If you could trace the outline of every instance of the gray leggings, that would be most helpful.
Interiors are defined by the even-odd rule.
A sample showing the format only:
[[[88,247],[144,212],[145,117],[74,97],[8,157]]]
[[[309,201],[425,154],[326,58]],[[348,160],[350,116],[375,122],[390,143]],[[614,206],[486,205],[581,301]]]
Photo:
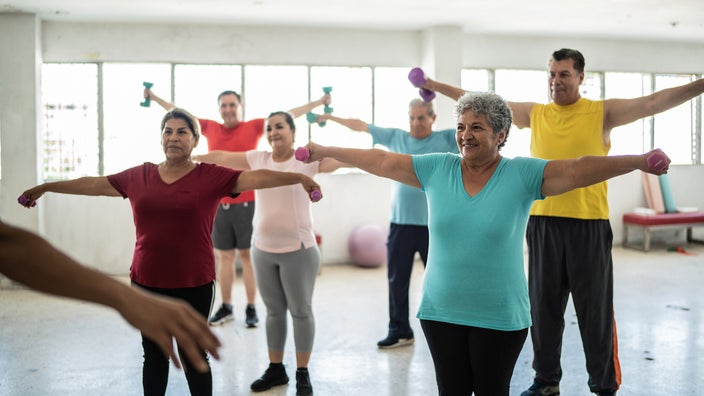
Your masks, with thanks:
[[[287,310],[291,311],[296,352],[312,352],[315,331],[315,323],[312,307],[312,299],[314,286],[320,263],[320,252],[317,246],[286,253],[269,253],[253,247],[251,251],[257,283],[262,299],[267,308],[266,329],[268,349],[280,352],[284,350],[287,333]]]

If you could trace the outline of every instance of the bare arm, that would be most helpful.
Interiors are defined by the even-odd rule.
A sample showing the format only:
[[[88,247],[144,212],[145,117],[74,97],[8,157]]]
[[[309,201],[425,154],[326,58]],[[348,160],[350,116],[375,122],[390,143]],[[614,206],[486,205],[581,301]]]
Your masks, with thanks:
[[[416,187],[421,187],[413,168],[411,155],[395,153],[377,149],[357,149],[322,146],[311,142],[306,146],[310,151],[310,157],[307,162],[319,160],[325,158],[332,158],[363,170],[375,175],[387,178]]]
[[[313,190],[320,190],[320,186],[310,177],[301,173],[289,172],[283,172],[265,169],[258,169],[256,170],[247,170],[242,172],[239,177],[236,184],[233,189],[233,193],[239,193],[245,191],[257,189],[263,189],[296,184],[300,183],[306,192],[309,193]]]
[[[204,318],[183,302],[157,297],[127,285],[90,268],[83,266],[52,246],[47,241],[32,233],[0,222],[0,272],[12,279],[42,292],[101,304],[115,309],[130,323],[156,342],[165,354],[171,357],[176,366],[180,367],[178,359],[174,351],[172,338],[176,338],[177,342],[199,371],[206,372],[209,368],[199,351],[206,350],[218,358],[219,339],[210,331]]]
[[[312,110],[316,107],[323,105],[329,105],[331,102],[331,94],[324,94],[320,99],[316,100],[295,108],[288,110],[288,112],[294,117],[292,118],[297,118],[307,113]]]
[[[154,101],[158,103],[161,107],[168,111],[174,108],[175,106],[174,104],[165,100],[161,98],[155,94],[153,92],[150,88],[145,88],[144,91],[144,97]]]
[[[331,114],[323,114],[318,117],[318,122],[328,120],[335,122],[348,128],[351,130],[361,132],[369,132],[368,123],[358,119],[336,117]]]
[[[604,101],[604,130],[609,131],[616,127],[628,124],[644,117],[650,116],[670,109],[687,101],[703,93],[704,91],[704,79],[700,79],[695,81],[681,86],[665,89],[643,97],[631,99],[609,99]]]
[[[45,183],[26,190],[23,195],[29,199],[24,206],[29,207],[46,192],[80,195],[97,196],[121,196],[119,192],[109,183],[107,177],[102,176],[100,177],[84,177],[76,179],[63,181]]]
[[[338,161],[332,158],[325,158],[320,161],[319,168],[319,173],[329,173],[333,172],[338,169],[344,167],[353,167],[352,165]]]
[[[667,173],[669,166],[665,166],[662,170],[658,171],[650,169],[647,162],[647,157],[652,153],[661,151],[656,149],[648,153],[640,155],[600,156],[584,156],[576,159],[560,160],[551,160],[545,167],[541,193],[546,196],[558,195],[574,189],[588,186],[621,175],[637,170],[658,175]],[[669,157],[666,162],[669,164]]]
[[[236,169],[246,170],[250,168],[246,158],[246,152],[233,152],[218,150],[211,151],[206,154],[193,156],[192,159],[200,162],[211,163]]]

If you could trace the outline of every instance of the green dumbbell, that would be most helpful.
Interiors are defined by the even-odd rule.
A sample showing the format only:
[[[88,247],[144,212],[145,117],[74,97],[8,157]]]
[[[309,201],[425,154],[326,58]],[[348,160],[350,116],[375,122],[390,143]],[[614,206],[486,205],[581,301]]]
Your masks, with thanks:
[[[140,101],[140,106],[145,107],[150,107],[150,103],[151,101],[149,97],[145,97],[143,101],[141,103]],[[143,85],[145,89],[150,89],[152,88],[154,84],[150,82],[143,82]]]

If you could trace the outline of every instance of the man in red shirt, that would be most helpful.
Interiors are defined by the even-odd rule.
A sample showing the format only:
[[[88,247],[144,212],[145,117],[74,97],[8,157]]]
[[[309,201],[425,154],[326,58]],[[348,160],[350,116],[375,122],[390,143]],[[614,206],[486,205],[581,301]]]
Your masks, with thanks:
[[[252,232],[252,221],[254,213],[254,191],[242,192],[237,198],[223,198],[218,208],[213,227],[212,235],[213,243],[220,268],[218,276],[222,298],[222,305],[209,320],[210,325],[219,325],[234,320],[232,304],[232,287],[235,276],[235,260],[238,252],[242,268],[242,275],[247,298],[247,306],[245,310],[245,322],[248,327],[255,327],[258,322],[258,318],[255,307],[256,283],[250,256],[250,247]],[[207,138],[208,150],[245,151],[256,149],[264,131],[264,118],[245,121],[241,119],[242,109],[242,98],[236,91],[226,90],[217,97],[222,123],[213,120],[199,119],[202,135]],[[287,111],[295,118],[305,114],[320,105],[329,105],[331,101],[330,94],[325,94],[319,99]],[[146,88],[143,95],[156,102],[167,111],[176,106],[162,99]]]

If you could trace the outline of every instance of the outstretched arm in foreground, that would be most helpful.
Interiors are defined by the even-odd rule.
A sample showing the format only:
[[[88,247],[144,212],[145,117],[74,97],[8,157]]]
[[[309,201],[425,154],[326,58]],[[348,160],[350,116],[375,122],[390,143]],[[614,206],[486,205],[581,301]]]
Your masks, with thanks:
[[[311,178],[305,174],[292,172],[283,172],[265,169],[258,169],[256,170],[248,170],[241,173],[233,189],[233,193],[239,193],[245,191],[257,189],[263,189],[296,184],[300,183],[304,189],[309,195],[314,190],[320,191],[320,186]]]
[[[22,194],[27,200],[21,204],[29,208],[46,192],[62,193],[67,194],[94,196],[121,196],[119,192],[111,185],[104,175],[99,177],[82,177],[77,179],[44,183],[27,190]]]
[[[387,178],[416,187],[420,187],[420,183],[413,169],[412,159],[411,155],[395,153],[377,149],[358,149],[324,146],[309,142],[306,146],[310,152],[310,156],[306,162],[311,162],[327,158],[331,158],[354,167],[357,167],[370,173],[378,176]]]
[[[193,161],[216,164],[222,166],[228,167],[233,169],[246,170],[250,169],[249,165],[246,158],[246,152],[235,152],[219,150],[214,150],[204,154],[192,156]]]
[[[129,286],[90,268],[83,266],[55,248],[46,241],[35,234],[0,222],[0,272],[12,279],[42,292],[101,304],[115,309],[131,324],[159,345],[164,354],[170,357],[177,367],[181,367],[173,346],[173,337],[198,371],[208,372],[208,365],[201,355],[201,351],[206,350],[214,357],[219,359],[218,349],[221,343],[210,330],[205,319],[185,303],[176,300],[159,297]]]
[[[661,150],[657,149],[641,155],[595,156],[584,156],[576,159],[560,160],[552,160],[545,166],[542,189],[542,194],[546,196],[558,195],[574,189],[588,186],[597,183],[637,170],[657,175],[666,174],[669,168],[670,160]],[[663,163],[658,169],[651,169],[648,164],[648,159],[650,155],[661,156]]]

